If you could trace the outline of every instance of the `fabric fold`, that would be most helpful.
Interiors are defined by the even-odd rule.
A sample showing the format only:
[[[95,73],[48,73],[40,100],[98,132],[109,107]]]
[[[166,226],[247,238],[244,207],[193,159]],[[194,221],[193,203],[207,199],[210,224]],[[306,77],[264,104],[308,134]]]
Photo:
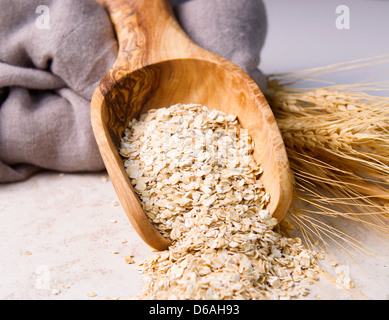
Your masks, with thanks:
[[[41,0],[2,0],[0,6],[0,182],[10,182],[22,180],[41,169],[46,169],[64,172],[91,171],[102,170],[104,166],[93,133],[90,121],[90,101],[97,84],[113,64],[117,55],[117,44],[112,25],[107,12],[94,0],[49,0],[44,3],[48,20],[48,29],[41,29],[35,24],[41,13],[36,12],[37,7],[43,5]]]
[[[9,87],[14,86],[25,87],[30,89],[41,90],[52,90],[61,88],[66,86],[65,82],[57,76],[47,71],[37,69],[29,68],[25,68],[4,63],[0,62],[0,87]]]

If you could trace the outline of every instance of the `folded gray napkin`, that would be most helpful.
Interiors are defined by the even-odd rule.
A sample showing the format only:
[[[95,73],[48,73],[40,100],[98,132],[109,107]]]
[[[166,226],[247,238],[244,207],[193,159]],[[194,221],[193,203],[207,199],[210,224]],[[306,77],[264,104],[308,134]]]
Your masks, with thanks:
[[[97,84],[113,64],[117,54],[117,46],[112,25],[106,12],[95,0],[1,0],[0,5],[0,182],[13,182],[25,179],[38,170],[43,169],[55,170],[63,172],[96,171],[104,168],[93,134],[90,122],[90,101]],[[266,32],[266,15],[264,6],[261,0],[179,0],[173,2],[177,19],[191,38],[201,46],[234,62],[248,72],[261,88],[265,90],[266,84],[264,76],[258,69],[260,51],[264,43]]]

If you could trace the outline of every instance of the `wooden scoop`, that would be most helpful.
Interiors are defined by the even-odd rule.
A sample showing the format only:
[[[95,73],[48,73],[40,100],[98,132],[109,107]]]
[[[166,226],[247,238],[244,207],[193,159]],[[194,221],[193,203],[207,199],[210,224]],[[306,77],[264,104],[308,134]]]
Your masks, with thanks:
[[[228,114],[235,114],[243,128],[247,129],[255,144],[254,159],[264,169],[261,179],[266,191],[270,195],[269,212],[280,221],[290,206],[292,195],[292,180],[285,148],[273,114],[264,96],[256,84],[246,73],[233,63],[201,48],[188,38],[175,19],[170,3],[166,0],[99,0],[109,12],[116,31],[119,45],[119,52],[116,62],[99,84],[94,94],[91,104],[91,119],[95,137],[108,173],[121,203],[134,228],[145,242],[157,250],[165,250],[171,242],[164,238],[149,220],[143,210],[124,168],[123,162],[118,150],[124,130],[130,120],[153,108],[167,107],[179,103],[187,104],[192,103],[204,105],[211,109],[220,110]]]

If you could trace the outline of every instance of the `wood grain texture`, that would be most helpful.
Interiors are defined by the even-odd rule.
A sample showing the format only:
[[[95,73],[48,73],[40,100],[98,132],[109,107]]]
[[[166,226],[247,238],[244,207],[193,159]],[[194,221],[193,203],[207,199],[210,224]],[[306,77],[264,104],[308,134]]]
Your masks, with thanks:
[[[108,10],[115,27],[119,44],[119,54],[114,65],[100,83],[94,94],[91,105],[91,116],[94,133],[106,167],[118,196],[127,215],[135,229],[146,243],[159,250],[166,249],[169,243],[148,220],[126,174],[118,149],[123,132],[129,121],[152,108],[166,107],[178,103],[196,103],[229,113],[236,114],[243,128],[247,129],[255,144],[254,158],[264,169],[261,180],[271,197],[269,207],[270,213],[280,221],[284,217],[292,199],[292,178],[284,145],[274,117],[270,108],[260,89],[248,75],[236,65],[197,46],[184,33],[175,19],[168,1],[164,0],[143,1],[139,0],[99,0]]]

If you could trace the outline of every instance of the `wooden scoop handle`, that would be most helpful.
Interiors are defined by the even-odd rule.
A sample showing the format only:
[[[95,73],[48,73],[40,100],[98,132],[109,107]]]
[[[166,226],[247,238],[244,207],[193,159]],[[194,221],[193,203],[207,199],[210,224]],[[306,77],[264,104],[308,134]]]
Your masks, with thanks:
[[[96,0],[107,9],[110,14],[117,35],[119,46],[119,51],[115,66],[119,67],[123,67],[129,72],[159,62],[173,59],[198,57],[207,53],[202,49],[192,42],[181,28],[176,20],[169,0]]]

